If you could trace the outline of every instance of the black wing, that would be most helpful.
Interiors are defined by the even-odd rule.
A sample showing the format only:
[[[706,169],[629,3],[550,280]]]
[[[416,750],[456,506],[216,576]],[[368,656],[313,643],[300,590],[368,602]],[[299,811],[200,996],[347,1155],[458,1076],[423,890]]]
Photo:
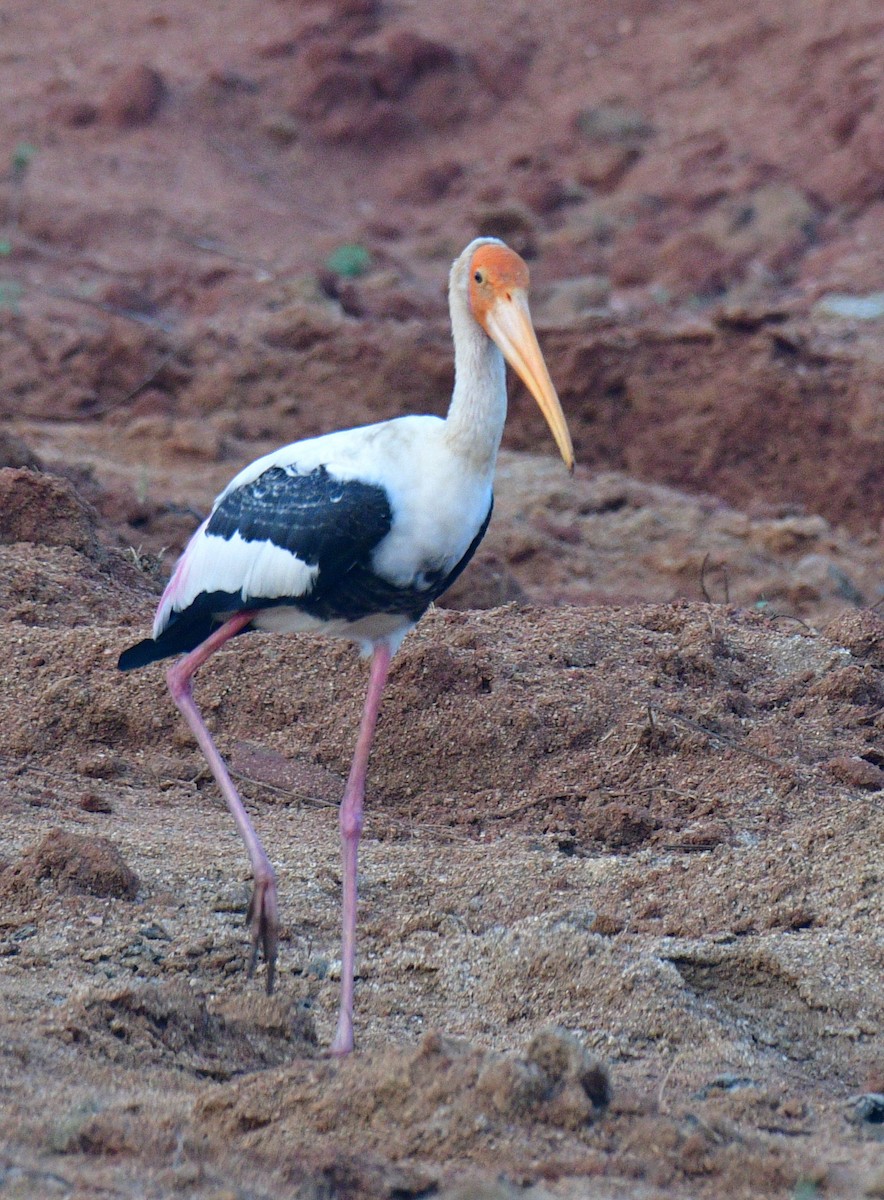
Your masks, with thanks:
[[[319,567],[320,575],[329,580],[360,562],[367,563],[374,549],[390,530],[393,518],[388,495],[382,486],[357,480],[338,480],[324,466],[320,466],[308,473],[299,473],[291,468],[271,467],[253,481],[228,493],[212,513],[205,534],[229,540],[237,532],[244,541],[266,541],[291,553],[307,565]]]

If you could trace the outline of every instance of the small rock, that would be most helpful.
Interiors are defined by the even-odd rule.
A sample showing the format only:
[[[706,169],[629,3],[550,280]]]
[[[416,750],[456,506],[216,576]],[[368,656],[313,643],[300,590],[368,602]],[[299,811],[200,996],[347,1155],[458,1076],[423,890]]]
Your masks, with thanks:
[[[300,127],[296,120],[286,113],[282,112],[268,115],[261,123],[261,128],[271,141],[282,147],[290,146],[298,140],[300,135]]]
[[[527,1115],[544,1099],[549,1089],[549,1080],[539,1065],[509,1057],[491,1058],[480,1073],[476,1083],[476,1093],[498,1113],[510,1119]]]
[[[85,752],[77,757],[75,765],[78,772],[91,778],[102,779],[109,779],[118,776],[121,771],[121,763],[116,757],[104,750]]]
[[[801,190],[788,184],[768,184],[755,189],[744,198],[726,200],[712,210],[702,223],[702,230],[725,250],[744,260],[749,256],[759,254],[769,263],[781,256],[789,257],[807,244],[819,219],[818,211]]]
[[[238,882],[232,882],[225,885],[223,889],[216,894],[212,901],[212,908],[213,912],[242,914],[247,911],[250,899],[250,891],[249,887]]]
[[[866,1178],[863,1184],[862,1195],[870,1200],[881,1200],[884,1196],[884,1165],[873,1169]]]
[[[408,202],[418,204],[432,203],[446,195],[463,175],[463,165],[455,160],[444,160],[439,162],[423,166],[410,175],[407,175],[400,185],[398,193],[399,198]]]
[[[610,277],[613,284],[619,287],[641,286],[649,283],[654,274],[656,257],[659,245],[659,232],[652,222],[638,221],[632,226],[624,225],[614,230],[609,266]]]
[[[536,323],[543,327],[566,328],[580,322],[589,313],[596,313],[607,305],[611,291],[611,281],[604,275],[588,275],[577,278],[561,280],[543,290],[532,305]]]
[[[380,142],[404,137],[426,128],[442,128],[462,119],[470,109],[472,94],[466,82],[473,80],[462,57],[451,47],[409,30],[399,29],[354,53],[351,43],[339,32],[314,39],[299,57],[293,77],[293,93],[288,107],[293,117],[310,124],[317,135],[328,141],[358,140]]]
[[[756,1086],[756,1082],[748,1076],[727,1072],[712,1079],[709,1084],[698,1093],[699,1098],[706,1099],[712,1090],[716,1089],[728,1092]]]
[[[610,142],[634,146],[642,143],[655,133],[654,127],[640,111],[622,105],[612,104],[604,104],[579,110],[574,119],[575,127],[582,137],[590,141]]]
[[[92,791],[87,791],[82,794],[79,800],[79,804],[80,808],[87,812],[103,814],[109,814],[113,812],[113,808],[111,804],[107,799]]]
[[[118,74],[107,93],[101,108],[102,115],[106,121],[120,128],[134,128],[148,123],[156,116],[166,92],[164,81],[159,72],[153,68],[145,65],[137,65]]]
[[[804,516],[794,515],[768,521],[759,521],[754,531],[754,535],[760,545],[766,550],[775,554],[787,554],[801,550],[818,542],[828,534],[829,528],[824,518],[817,516]]]
[[[877,177],[879,188],[881,176],[884,171],[884,113],[879,105],[877,109],[867,113],[861,120],[853,137],[859,159],[872,178]]]
[[[436,71],[419,79],[410,92],[408,98],[408,109],[417,122],[417,129],[424,127],[435,130],[446,129],[464,120],[469,114],[470,91],[465,84],[465,74],[463,70],[449,69],[442,71]]]
[[[507,45],[498,38],[494,38],[475,47],[475,72],[481,83],[493,96],[503,100],[510,100],[521,88],[537,49],[537,44],[529,37],[517,37]]]
[[[11,433],[0,430],[0,468],[27,468],[33,470],[42,470],[42,464],[37,456],[22,439]]]
[[[210,84],[223,92],[250,95],[257,94],[260,90],[260,85],[258,81],[235,70],[222,67],[210,69],[207,77]],[[276,43],[274,47],[265,47],[258,51],[260,57],[270,58],[277,57],[290,57],[294,51],[294,45],[291,41],[287,43]]]
[[[860,607],[864,602],[862,594],[846,572],[839,567],[827,554],[812,553],[802,557],[795,565],[793,577],[800,584],[805,585],[813,592],[821,596],[834,591],[842,598]]]
[[[820,315],[837,317],[854,320],[879,320],[884,318],[884,292],[877,292],[862,296],[857,296],[832,293],[822,297],[814,307],[814,312]]]
[[[648,808],[637,804],[631,804],[625,801],[614,801],[600,804],[586,825],[586,834],[589,839],[597,841],[611,848],[618,848],[639,845],[650,837],[657,827],[657,821]]]
[[[732,832],[727,822],[719,822],[712,820],[698,822],[680,832],[675,840],[679,848],[691,850],[697,850],[712,849],[718,845],[731,843],[732,837]]]
[[[436,1193],[436,1200],[518,1200],[526,1194],[523,1189],[501,1179],[491,1180],[478,1178],[473,1180],[467,1180],[455,1186]],[[540,1200],[535,1187],[530,1194]]]
[[[553,1126],[576,1131],[591,1123],[593,1119],[593,1103],[578,1080],[567,1080],[555,1093],[546,1106],[546,1118]]]
[[[305,304],[292,304],[270,315],[260,333],[262,340],[271,348],[295,352],[303,352],[333,337],[339,328],[340,319],[326,308]]]
[[[768,927],[774,929],[783,929],[796,930],[810,928],[817,922],[814,912],[804,904],[780,906],[774,911]]]
[[[638,148],[611,143],[601,143],[586,147],[576,166],[576,177],[579,183],[596,189],[604,193],[614,190],[619,184],[627,172],[639,158]]]
[[[226,450],[226,440],[221,430],[202,419],[181,418],[173,422],[172,428],[168,437],[166,447],[168,451],[205,462],[218,462],[224,457]]]
[[[848,1119],[856,1123],[884,1126],[884,1093],[867,1093],[851,1097],[847,1103],[848,1107]]]
[[[625,922],[620,918],[608,913],[599,912],[595,916],[590,926],[590,932],[603,936],[610,937],[622,932],[625,927]]]
[[[355,27],[365,32],[369,32],[379,18],[380,0],[333,0],[329,6],[332,20],[336,27],[340,22],[349,20],[362,23]]]
[[[375,67],[373,81],[381,94],[391,97],[399,97],[423,75],[455,65],[456,56],[450,47],[407,29],[399,29],[391,33]]]
[[[54,1197],[59,1197],[64,1200],[71,1195],[70,1185],[67,1179],[52,1170],[43,1170],[10,1164],[6,1163],[0,1170],[0,1186],[2,1186],[4,1200],[33,1200],[37,1195],[43,1200],[50,1200]]]
[[[48,1146],[55,1154],[66,1154],[76,1152],[82,1148],[81,1141],[83,1130],[99,1110],[99,1105],[95,1102],[90,1101],[79,1106],[56,1119],[51,1126],[48,1133]]]
[[[128,314],[154,315],[157,310],[156,304],[145,288],[115,280],[106,284],[98,294],[101,301],[111,309]]]
[[[845,702],[857,705],[871,705],[877,707],[884,699],[884,682],[880,677],[880,672],[866,665],[861,666],[851,665],[826,671],[808,688],[808,694],[837,703]]]
[[[659,251],[657,275],[663,284],[672,287],[683,286],[700,295],[715,295],[724,291],[735,272],[735,263],[732,255],[711,236],[695,229],[688,229],[675,234],[666,240]]]
[[[518,185],[518,197],[534,212],[541,215],[547,215],[553,212],[567,202],[569,193],[565,183],[552,172],[540,169],[529,174]]]
[[[611,1101],[611,1088],[608,1072],[603,1063],[588,1051],[574,1034],[560,1027],[552,1027],[539,1030],[526,1048],[526,1061],[539,1067],[553,1086],[558,1082],[577,1081],[595,1108],[605,1108]]]
[[[170,940],[170,936],[164,927],[156,923],[152,923],[139,928],[139,934],[143,937],[149,940],[162,940],[166,941]]]
[[[853,787],[868,791],[879,791],[884,790],[884,769],[874,763],[859,756],[841,756],[829,760],[826,764],[827,771],[841,782]]]

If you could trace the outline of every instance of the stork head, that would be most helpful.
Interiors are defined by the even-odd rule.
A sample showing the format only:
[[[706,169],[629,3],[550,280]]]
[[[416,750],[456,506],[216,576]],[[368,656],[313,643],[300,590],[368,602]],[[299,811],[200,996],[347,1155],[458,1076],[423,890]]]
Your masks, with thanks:
[[[498,239],[480,238],[471,243],[456,264],[466,261],[466,283],[469,309],[473,318],[495,344],[534,397],[549,426],[564,461],[570,472],[574,467],[574,451],[567,423],[537,340],[528,305],[529,270],[523,259]]]

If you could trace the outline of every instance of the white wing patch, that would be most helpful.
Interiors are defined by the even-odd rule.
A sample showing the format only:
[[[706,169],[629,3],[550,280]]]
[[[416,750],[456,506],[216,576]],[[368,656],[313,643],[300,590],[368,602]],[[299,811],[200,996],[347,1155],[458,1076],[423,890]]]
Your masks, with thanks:
[[[285,597],[298,598],[311,591],[319,572],[318,567],[306,564],[289,551],[279,547],[268,541],[246,541],[237,533],[228,539],[207,534],[202,526],[188,546],[161,600],[154,623],[155,639],[166,628],[173,613],[186,610],[200,594],[218,591],[241,595],[245,605],[251,600],[271,600]]]

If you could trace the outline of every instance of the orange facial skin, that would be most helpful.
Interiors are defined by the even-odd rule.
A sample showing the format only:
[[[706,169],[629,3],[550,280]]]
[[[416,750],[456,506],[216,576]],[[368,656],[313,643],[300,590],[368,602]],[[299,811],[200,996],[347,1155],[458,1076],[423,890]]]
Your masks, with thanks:
[[[469,298],[470,308],[476,320],[484,327],[486,315],[500,297],[509,299],[513,290],[527,291],[529,284],[529,270],[522,258],[506,246],[492,244],[480,246],[473,256],[470,269]]]

